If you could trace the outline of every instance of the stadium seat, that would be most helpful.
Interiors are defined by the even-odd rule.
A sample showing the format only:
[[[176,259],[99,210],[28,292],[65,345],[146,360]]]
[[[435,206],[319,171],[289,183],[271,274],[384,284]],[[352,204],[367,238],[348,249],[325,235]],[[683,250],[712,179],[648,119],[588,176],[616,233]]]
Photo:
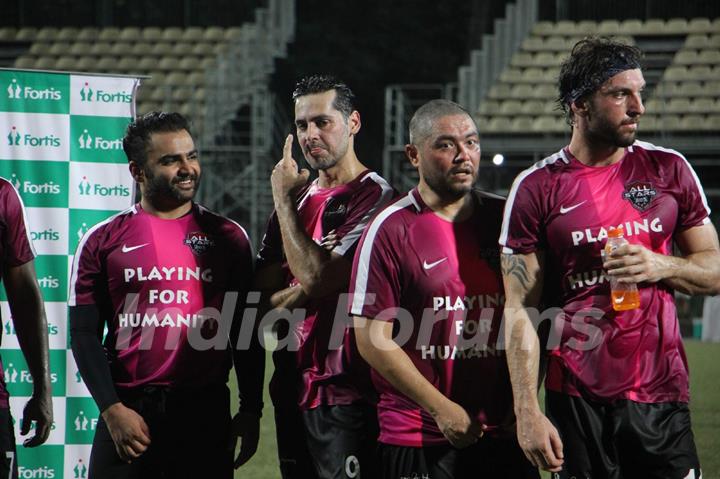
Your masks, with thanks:
[[[154,44],[150,53],[151,55],[162,58],[165,57],[173,55],[173,47],[170,43],[160,42],[154,43]]]
[[[680,35],[688,33],[688,23],[686,19],[682,18],[670,18],[666,23],[665,29],[665,33],[671,35]]]
[[[692,79],[687,68],[684,66],[669,66],[663,74],[663,80],[668,81],[683,81],[687,79]]]
[[[132,55],[132,49],[133,47],[131,43],[125,42],[119,42],[113,43],[110,49],[110,54],[119,58],[130,56]]]
[[[532,32],[535,35],[550,35],[558,33],[554,23],[547,21],[537,22],[533,27]]]
[[[186,42],[194,42],[201,41],[203,37],[203,30],[199,27],[188,27],[183,32],[183,40]]]
[[[120,35],[120,30],[115,27],[105,27],[99,32],[98,39],[109,42],[113,42],[118,40]]]
[[[644,102],[645,111],[649,114],[658,115],[664,113],[666,110],[666,101],[662,100],[654,99],[654,98],[648,100]]]
[[[714,115],[709,115],[706,119],[706,123],[707,129],[711,130],[712,131],[720,131],[720,114],[716,114]]]
[[[527,83],[537,83],[545,81],[545,70],[538,68],[529,68],[522,71],[521,81]]]
[[[57,57],[69,54],[70,48],[70,44],[66,42],[56,42],[52,43],[50,47],[46,53],[46,55]]]
[[[702,64],[715,65],[720,65],[720,50],[710,49],[706,49],[708,50],[703,50],[699,52],[698,59],[698,63]]]
[[[138,62],[136,59],[138,73],[139,71],[144,73],[149,72],[154,70],[157,64],[157,59],[153,56],[146,56],[140,58]]]
[[[713,80],[704,82],[704,91],[706,96],[715,97],[716,99],[720,99],[720,80]]]
[[[513,68],[507,68],[502,72],[500,77],[500,81],[506,83],[518,83],[523,81],[523,71],[519,69]]]
[[[24,56],[19,56],[15,61],[13,66],[16,68],[25,69],[31,69],[35,67],[35,63],[36,61],[34,57]]]
[[[57,59],[55,66],[55,70],[66,71],[77,71],[76,63],[77,64],[76,58],[72,56],[62,56]]]
[[[44,56],[46,57],[40,57],[36,59],[33,67],[31,68],[42,70],[50,70],[54,69],[55,65],[55,57]]]
[[[202,42],[194,44],[192,48],[192,54],[196,56],[208,56],[213,54],[213,46],[211,43]]]
[[[162,40],[162,30],[158,27],[146,27],[142,29],[142,39],[149,42],[160,41]]]
[[[535,54],[533,60],[533,66],[540,67],[547,67],[554,66],[558,64],[558,57],[556,54],[549,52],[540,52]]]
[[[239,27],[230,27],[226,29],[224,33],[224,37],[225,41],[232,41],[236,40],[240,37],[241,33],[241,28]]]
[[[33,42],[29,49],[27,53],[34,56],[40,56],[47,55],[52,44],[44,42]]]
[[[665,34],[666,21],[659,19],[650,19],[645,22],[642,34],[649,36],[660,36]]]
[[[690,111],[690,100],[687,98],[672,98],[666,103],[666,107],[665,111],[670,112],[668,113],[682,114],[686,113]]]
[[[13,27],[0,27],[0,42],[13,41],[15,40],[15,37],[17,33],[17,30]]]
[[[698,52],[695,50],[681,50],[676,53],[674,60],[674,64],[679,65],[694,65],[700,63],[699,58]]]
[[[90,55],[98,57],[102,57],[110,54],[110,50],[112,49],[112,43],[101,41],[97,41],[99,42],[93,43],[86,55]]]
[[[594,21],[584,20],[577,23],[576,28],[576,33],[580,33],[580,38],[576,37],[578,40],[584,36],[590,35],[596,33],[598,29],[598,23]]]
[[[56,40],[61,41],[74,42],[77,38],[79,33],[79,29],[75,27],[63,27],[58,30],[56,37]]]
[[[539,100],[527,100],[522,103],[521,108],[521,113],[528,116],[538,116],[542,115],[543,111],[543,102]]]
[[[690,132],[695,131],[702,131],[705,127],[705,120],[703,115],[690,114],[682,117],[680,122],[679,129],[681,130]]]
[[[712,31],[712,24],[708,18],[692,18],[688,23],[688,33],[708,33]]]
[[[515,99],[526,100],[534,97],[536,88],[532,85],[522,84],[516,84],[511,89],[511,97]]]
[[[658,131],[659,127],[658,121],[656,116],[652,115],[643,115],[639,121],[639,129],[642,133],[647,131],[650,132]]]
[[[697,98],[690,101],[690,107],[688,111],[692,113],[711,113],[715,111],[715,101],[710,98]]]
[[[701,82],[697,81],[691,82],[685,82],[681,84],[680,88],[678,88],[676,93],[681,96],[694,98],[701,97],[705,96],[705,90]]]
[[[97,69],[97,59],[93,57],[87,56],[77,58],[76,67],[77,71],[88,72],[93,71]]]
[[[552,133],[558,130],[557,124],[558,122],[557,118],[550,116],[539,116],[532,121],[531,127],[531,131],[536,132]]]
[[[492,117],[488,123],[487,123],[485,131],[492,133],[507,133],[511,130],[512,126],[510,119],[503,117]]]
[[[620,30],[623,34],[630,35],[639,35],[644,33],[644,25],[642,21],[637,19],[629,19],[621,22],[620,26]]]
[[[36,37],[37,33],[37,29],[33,27],[21,27],[16,34],[15,41],[34,41]]]
[[[717,66],[714,68],[708,65],[696,65],[688,68],[688,79],[693,80],[715,80],[720,77],[720,66]]]
[[[204,57],[200,62],[200,69],[203,70],[207,70],[214,69],[217,64],[217,60],[213,57]]]
[[[563,113],[558,110],[558,106],[554,100],[545,100],[542,105],[542,113],[545,115],[558,115]],[[553,98],[557,95],[557,91],[551,96],[547,98]]]
[[[81,57],[86,56],[91,49],[92,48],[92,44],[88,42],[83,41],[79,41],[71,44],[69,50],[69,54],[77,57]]]
[[[76,40],[81,41],[85,41],[90,42],[94,41],[98,38],[99,34],[99,29],[95,27],[84,27],[79,30]]]
[[[120,57],[120,59],[117,66],[117,70],[126,74],[142,74],[143,72],[138,69],[138,58],[131,56]]]
[[[184,40],[183,39],[183,30],[178,27],[170,27],[163,30],[162,35],[162,40],[166,42],[172,43]]]
[[[124,27],[121,31],[118,38],[121,41],[131,43],[137,42],[143,40],[141,31],[139,27]]]
[[[658,129],[666,131],[676,131],[680,129],[680,118],[678,115],[665,114],[657,116]]]
[[[532,53],[522,52],[516,52],[513,56],[511,60],[511,65],[517,67],[530,67],[535,66],[533,55]]]
[[[490,116],[496,114],[499,112],[501,103],[497,101],[493,100],[486,100],[480,104],[478,111],[480,115]]]
[[[151,56],[152,52],[153,44],[149,42],[139,41],[140,42],[135,42],[132,46],[131,52],[131,56],[138,57]]]
[[[557,35],[574,36],[572,35],[582,34],[582,32],[578,32],[575,22],[566,20],[562,20],[557,22],[555,32],[552,34]]]
[[[206,41],[214,42],[218,42],[224,40],[224,32],[222,28],[218,27],[209,27],[204,30],[203,37]]]
[[[102,73],[111,73],[116,71],[116,67],[118,63],[118,58],[109,56],[101,57],[97,63],[97,69]]]
[[[172,44],[172,54],[176,57],[182,58],[188,56],[192,55],[192,51],[193,45],[192,43],[187,43],[183,41],[178,41]]]
[[[700,35],[694,34],[692,35],[688,35],[684,47],[686,49],[703,49],[709,47],[709,37],[705,35]]]
[[[514,133],[524,133],[531,132],[533,128],[533,119],[530,117],[520,116],[512,119],[510,131]]]
[[[708,37],[708,47],[711,48],[720,48],[720,34],[713,34]]]
[[[157,65],[157,69],[165,71],[173,71],[177,70],[178,59],[174,57],[161,57]]]
[[[604,35],[606,36],[621,33],[621,26],[619,20],[604,20],[600,22],[597,31],[598,35]]]
[[[58,28],[54,27],[42,27],[37,33],[34,40],[42,41],[51,42],[55,41],[58,33]]]
[[[518,100],[507,100],[502,102],[500,107],[499,114],[512,116],[513,115],[521,114],[523,109],[522,106],[522,102]]]
[[[533,52],[540,51],[544,49],[544,42],[542,37],[536,37],[532,36],[525,39],[522,43],[522,50],[527,51]]]

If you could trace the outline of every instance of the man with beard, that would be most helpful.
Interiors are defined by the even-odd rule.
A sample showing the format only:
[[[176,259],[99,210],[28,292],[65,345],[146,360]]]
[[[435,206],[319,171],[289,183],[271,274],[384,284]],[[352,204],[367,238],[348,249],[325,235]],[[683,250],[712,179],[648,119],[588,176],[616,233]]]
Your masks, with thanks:
[[[378,413],[380,426],[379,455],[383,479],[418,477],[445,479],[465,477],[494,478],[538,478],[538,471],[526,460],[514,436],[511,387],[503,351],[496,347],[501,326],[503,293],[496,240],[500,229],[504,199],[472,189],[477,177],[480,158],[479,132],[470,115],[458,105],[446,100],[433,100],[420,107],[410,121],[410,143],[404,151],[419,174],[419,186],[381,211],[369,225],[355,255],[351,284],[352,304],[359,350],[373,369],[373,381],[379,393]]]
[[[273,170],[271,180],[275,210],[270,218],[259,255],[255,286],[266,293],[266,304],[277,312],[304,308],[300,323],[281,328],[279,336],[285,338],[289,333],[296,347],[280,349],[274,353],[275,371],[269,388],[275,409],[279,460],[283,478],[347,478],[372,477],[374,443],[377,433],[375,410],[369,392],[369,371],[357,353],[345,312],[345,298],[355,246],[370,217],[393,197],[393,190],[381,177],[366,168],[358,159],[354,150],[355,137],[361,128],[360,114],[352,107],[353,94],[348,86],[333,77],[313,75],[299,81],[293,94],[298,142],[309,165],[318,172],[319,177],[308,184],[309,170],[299,170],[291,152],[293,138],[290,134],[286,140],[283,157]]]
[[[234,321],[239,302],[244,301],[252,277],[253,261],[250,242],[244,230],[234,222],[209,211],[192,201],[199,185],[201,173],[199,158],[186,119],[176,113],[149,112],[129,125],[123,143],[132,176],[140,187],[141,202],[91,228],[80,242],[73,263],[69,300],[71,344],[78,368],[101,412],[90,457],[90,477],[103,478],[173,477],[178,478],[231,478],[233,474],[233,445],[239,434],[243,439],[236,467],[249,459],[256,450],[259,433],[265,353],[258,349],[228,349],[236,344],[238,325]],[[234,362],[241,397],[240,411],[230,423],[228,373]],[[103,345],[100,340],[105,325],[108,331]]]
[[[700,467],[690,426],[688,372],[673,297],[674,289],[689,294],[717,294],[720,289],[720,255],[716,231],[709,218],[709,209],[701,184],[687,160],[680,153],[634,139],[644,109],[641,96],[645,83],[639,62],[641,54],[637,48],[606,39],[592,38],[580,41],[560,69],[559,100],[573,129],[570,145],[518,175],[507,202],[500,239],[506,295],[506,327],[507,355],[514,393],[519,442],[532,463],[559,474],[555,477],[644,477],[685,478],[700,477]],[[541,348],[535,329],[540,317],[535,314],[539,306],[557,308],[549,340],[546,385],[546,417],[539,409],[537,394]],[[616,312],[611,297],[608,276],[639,288],[640,307]],[[622,227],[629,243],[602,257],[609,229]],[[673,242],[678,246],[682,256],[673,256]]]

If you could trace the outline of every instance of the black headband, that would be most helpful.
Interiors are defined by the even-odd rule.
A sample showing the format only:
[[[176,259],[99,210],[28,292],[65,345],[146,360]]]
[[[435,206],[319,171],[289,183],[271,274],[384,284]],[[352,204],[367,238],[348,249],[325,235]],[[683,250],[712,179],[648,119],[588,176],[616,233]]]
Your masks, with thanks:
[[[588,80],[580,86],[572,90],[564,97],[565,103],[569,105],[573,103],[583,96],[596,90],[601,85],[614,76],[624,71],[640,68],[640,64],[634,59],[628,59],[623,56],[618,56],[612,63],[599,77],[596,77],[596,81]]]

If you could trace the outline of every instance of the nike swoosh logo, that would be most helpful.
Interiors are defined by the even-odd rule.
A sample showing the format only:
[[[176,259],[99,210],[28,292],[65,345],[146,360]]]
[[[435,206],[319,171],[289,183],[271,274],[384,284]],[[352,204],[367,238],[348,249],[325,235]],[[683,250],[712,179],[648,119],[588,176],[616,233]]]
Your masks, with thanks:
[[[148,245],[150,243],[146,243],[144,244],[138,245],[129,247],[125,245],[122,246],[122,251],[123,253],[127,253],[141,248]]]
[[[423,261],[423,267],[426,271],[427,270],[431,269],[443,262],[447,260],[447,257],[446,257],[432,263],[427,263],[427,261]]]
[[[561,214],[565,214],[584,204],[587,200],[586,200],[577,204],[566,208],[566,207],[561,206],[560,211]]]

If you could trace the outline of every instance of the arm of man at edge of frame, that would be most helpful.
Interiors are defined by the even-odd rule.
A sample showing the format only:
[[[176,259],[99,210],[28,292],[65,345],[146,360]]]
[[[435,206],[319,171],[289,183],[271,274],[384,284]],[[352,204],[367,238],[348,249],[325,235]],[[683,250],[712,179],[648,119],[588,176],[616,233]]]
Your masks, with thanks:
[[[515,414],[517,419],[517,434],[519,443],[529,461],[535,466],[551,472],[560,472],[563,462],[563,445],[557,430],[542,412],[539,405],[537,394],[539,384],[540,344],[538,336],[527,309],[538,307],[543,284],[543,273],[544,259],[542,251],[527,254],[501,254],[501,262],[506,299],[504,312],[506,353],[513,393]]]

